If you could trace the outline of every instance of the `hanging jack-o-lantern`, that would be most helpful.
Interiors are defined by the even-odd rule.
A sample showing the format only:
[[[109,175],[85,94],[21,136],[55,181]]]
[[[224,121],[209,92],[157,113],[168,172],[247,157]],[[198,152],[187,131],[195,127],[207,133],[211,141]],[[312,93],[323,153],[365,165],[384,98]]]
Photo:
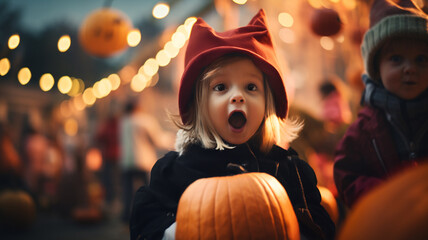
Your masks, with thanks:
[[[325,8],[321,8],[319,9],[315,9],[310,20],[310,26],[312,30],[316,35],[323,36],[331,36],[336,34],[339,33],[342,27],[342,23],[339,15],[338,12],[333,9]]]
[[[79,35],[79,40],[85,51],[92,55],[99,57],[109,57],[122,51],[128,48],[127,37],[129,32],[133,29],[132,24],[128,17],[120,11],[110,8],[101,8],[89,14],[83,22],[80,28]]]
[[[232,176],[206,178],[200,179],[191,184],[182,195],[179,202],[176,219],[176,239],[257,239],[300,239],[299,228],[296,216],[288,196],[282,185],[271,175],[264,173],[246,173]]]

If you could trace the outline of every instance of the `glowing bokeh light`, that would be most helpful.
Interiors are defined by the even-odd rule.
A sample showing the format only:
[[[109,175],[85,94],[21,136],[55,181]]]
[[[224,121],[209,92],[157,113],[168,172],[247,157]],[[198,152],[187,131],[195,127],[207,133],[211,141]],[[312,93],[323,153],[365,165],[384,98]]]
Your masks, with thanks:
[[[197,18],[195,17],[190,17],[186,19],[184,23],[185,28],[187,32],[187,36],[185,37],[189,38],[191,31],[192,28],[194,24],[197,20]]]
[[[147,59],[143,66],[144,73],[148,76],[150,77],[157,73],[159,66],[157,62],[154,58],[151,58]]]
[[[73,102],[75,109],[78,109],[76,110],[81,111],[85,109],[86,105],[83,99],[82,95],[78,95],[74,97],[73,98]]]
[[[82,95],[82,98],[85,104],[89,106],[93,105],[96,101],[96,98],[93,91],[93,88],[89,88],[85,89],[85,90]]]
[[[121,83],[121,79],[120,79],[119,75],[114,73],[115,74],[110,74],[108,77],[109,80],[111,84],[111,90],[113,91],[118,89]]]
[[[147,77],[142,74],[137,74],[132,78],[130,86],[131,88],[134,92],[141,92],[146,86],[148,81]]]
[[[175,32],[172,36],[171,41],[172,39],[172,42],[177,49],[179,49],[183,47],[186,41],[186,37],[183,33],[179,32]]]
[[[155,5],[152,11],[152,14],[154,18],[158,19],[162,19],[166,17],[169,13],[170,8],[168,4],[164,3],[159,3]]]
[[[88,169],[92,171],[99,171],[102,165],[102,155],[99,149],[95,148],[90,148],[86,154],[86,165]]]
[[[72,87],[70,91],[67,94],[72,97],[82,93],[85,88],[85,85],[82,79],[72,78]]]
[[[138,45],[140,43],[141,39],[141,32],[137,29],[133,29],[135,30],[130,31],[127,36],[127,42],[130,47],[134,47]]]
[[[71,118],[68,118],[64,123],[64,131],[67,135],[71,136],[75,136],[77,134],[78,130],[78,124],[76,120]]]
[[[332,50],[333,50],[334,46],[334,42],[332,38],[328,37],[324,37],[326,36],[320,38],[320,43],[322,48],[329,51]]]
[[[30,80],[32,75],[31,74],[31,70],[30,72],[29,68],[25,67],[20,69],[17,76],[18,76],[18,81],[19,81],[21,85],[26,85]]]
[[[68,76],[62,76],[58,81],[57,86],[59,91],[63,94],[67,94],[71,89],[73,84],[72,79]]]
[[[157,53],[156,58],[157,63],[158,61],[159,66],[163,67],[168,65],[169,64],[171,59],[167,52],[165,50],[161,50]]]
[[[247,1],[248,0],[233,0],[233,2],[240,5],[244,5]]]
[[[65,52],[70,48],[71,44],[71,40],[69,35],[64,35],[63,36],[62,35],[58,41],[58,42],[57,46],[59,51],[61,52]]]
[[[170,57],[170,58],[174,58],[178,55],[179,51],[179,50],[176,46],[175,48],[174,44],[170,41],[165,44],[164,49]]]
[[[46,92],[50,90],[51,90],[54,85],[54,80],[53,76],[49,73],[44,73],[40,78],[39,84],[41,89]]]
[[[10,68],[10,62],[8,58],[4,58],[0,60],[0,75],[3,76],[4,76],[9,72]]]
[[[278,16],[278,20],[281,25],[285,27],[292,27],[294,23],[294,19],[291,14],[282,12]]]
[[[99,87],[98,91],[101,93],[102,97],[106,97],[111,92],[112,88],[110,81],[108,78],[104,78],[100,80],[100,84],[98,85]]]
[[[14,34],[12,35],[11,35],[8,41],[8,45],[9,49],[13,50],[14,49],[18,47],[20,42],[20,36],[18,34]]]

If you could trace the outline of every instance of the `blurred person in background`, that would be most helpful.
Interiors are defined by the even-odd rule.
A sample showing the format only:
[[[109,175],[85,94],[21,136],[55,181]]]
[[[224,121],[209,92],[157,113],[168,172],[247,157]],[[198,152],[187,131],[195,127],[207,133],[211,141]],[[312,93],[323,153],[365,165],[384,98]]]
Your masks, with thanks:
[[[130,218],[132,200],[137,186],[145,185],[149,183],[150,173],[151,169],[158,158],[156,152],[157,148],[169,150],[173,148],[175,136],[172,134],[163,130],[157,120],[145,110],[143,105],[134,100],[130,100],[125,106],[124,115],[120,123],[120,134],[121,156],[121,160],[120,164],[122,172],[122,191],[123,209],[121,218],[123,222],[128,223]],[[133,182],[139,179],[139,182]]]
[[[112,202],[117,198],[118,194],[118,190],[120,178],[119,160],[120,156],[120,146],[119,125],[120,113],[119,107],[117,102],[113,101],[111,104],[109,112],[107,117],[103,123],[100,126],[97,131],[95,138],[96,145],[101,152],[102,157],[101,178],[105,191],[105,199],[107,207],[111,207]]]

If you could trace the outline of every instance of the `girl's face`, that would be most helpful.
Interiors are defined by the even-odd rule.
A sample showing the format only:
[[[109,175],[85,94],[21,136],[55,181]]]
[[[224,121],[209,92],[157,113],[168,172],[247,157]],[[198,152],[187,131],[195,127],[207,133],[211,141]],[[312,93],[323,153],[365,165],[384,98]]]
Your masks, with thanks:
[[[223,66],[213,75],[209,82],[208,99],[207,103],[208,117],[215,131],[228,143],[237,145],[247,142],[256,132],[260,126],[264,118],[265,110],[265,93],[263,75],[261,71],[255,66],[251,60],[245,58],[241,58],[236,61],[234,61]]]
[[[406,100],[410,100],[417,97],[428,88],[428,45],[426,41],[420,40],[412,40],[401,38],[392,41],[387,47],[382,50],[380,58],[380,76],[383,84],[386,89],[400,98]]]

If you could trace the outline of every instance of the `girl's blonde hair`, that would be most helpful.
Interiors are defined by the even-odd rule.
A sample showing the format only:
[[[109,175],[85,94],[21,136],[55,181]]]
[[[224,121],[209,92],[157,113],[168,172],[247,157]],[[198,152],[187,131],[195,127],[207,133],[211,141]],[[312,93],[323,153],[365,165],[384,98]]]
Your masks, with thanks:
[[[234,148],[224,142],[220,135],[217,133],[209,120],[207,110],[207,97],[211,78],[224,66],[235,61],[243,59],[250,59],[245,55],[237,54],[223,56],[209,66],[200,76],[196,83],[192,105],[189,109],[188,116],[189,122],[184,124],[180,121],[180,117],[176,116],[172,119],[175,124],[180,129],[177,133],[177,137],[175,146],[178,152],[182,153],[186,150],[188,146],[194,143],[201,143],[204,148],[221,150]],[[273,93],[264,74],[265,102],[265,115],[261,125],[249,142],[254,146],[259,146],[259,150],[264,153],[268,153],[274,145],[280,142],[290,142],[296,138],[302,127],[302,123],[295,119],[291,120],[287,118],[283,119],[277,117]]]

